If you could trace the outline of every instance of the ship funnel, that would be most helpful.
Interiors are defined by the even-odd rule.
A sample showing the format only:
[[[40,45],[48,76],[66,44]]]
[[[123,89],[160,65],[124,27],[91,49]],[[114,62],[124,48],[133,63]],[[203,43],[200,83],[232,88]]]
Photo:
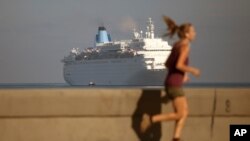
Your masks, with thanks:
[[[98,34],[96,36],[96,43],[106,43],[111,42],[111,39],[110,34],[107,33],[106,28],[102,26],[103,27],[99,27],[98,30]]]

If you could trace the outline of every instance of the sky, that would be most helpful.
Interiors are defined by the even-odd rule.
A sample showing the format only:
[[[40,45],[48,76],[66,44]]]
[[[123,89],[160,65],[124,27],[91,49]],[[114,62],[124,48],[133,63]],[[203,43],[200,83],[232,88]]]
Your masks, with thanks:
[[[64,83],[63,74],[63,64],[61,61],[63,57],[68,55],[70,50],[77,47],[81,49],[93,46],[98,26],[104,25],[111,35],[113,40],[130,39],[134,27],[140,30],[145,30],[146,20],[151,17],[155,25],[155,34],[160,36],[165,32],[166,28],[161,18],[165,14],[175,20],[177,24],[181,24],[185,22],[191,22],[197,30],[197,39],[191,44],[190,63],[191,66],[195,66],[201,69],[201,77],[197,79],[192,77],[190,82],[205,83],[250,83],[250,67],[249,63],[250,43],[249,35],[250,29],[250,0],[147,0],[43,0],[0,0],[0,83]]]

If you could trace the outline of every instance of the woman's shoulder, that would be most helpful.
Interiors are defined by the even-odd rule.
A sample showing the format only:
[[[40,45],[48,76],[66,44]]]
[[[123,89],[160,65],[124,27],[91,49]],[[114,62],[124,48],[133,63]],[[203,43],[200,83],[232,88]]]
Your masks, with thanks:
[[[188,39],[183,39],[179,41],[179,45],[182,46],[189,46],[189,42]]]
[[[176,47],[182,50],[183,49],[189,49],[189,41],[184,39],[182,40],[177,41],[174,45],[174,47]]]
[[[187,52],[187,55],[190,51],[189,42],[185,40],[183,40],[179,42],[179,46],[178,49],[180,53],[182,53],[186,54]]]

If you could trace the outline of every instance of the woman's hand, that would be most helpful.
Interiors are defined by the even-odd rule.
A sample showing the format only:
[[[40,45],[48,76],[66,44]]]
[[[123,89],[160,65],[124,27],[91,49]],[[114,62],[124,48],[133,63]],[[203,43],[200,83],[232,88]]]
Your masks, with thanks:
[[[186,83],[190,80],[187,74],[187,73],[184,74],[183,83]]]
[[[194,76],[199,77],[200,75],[200,70],[196,68],[193,68],[191,72]]]

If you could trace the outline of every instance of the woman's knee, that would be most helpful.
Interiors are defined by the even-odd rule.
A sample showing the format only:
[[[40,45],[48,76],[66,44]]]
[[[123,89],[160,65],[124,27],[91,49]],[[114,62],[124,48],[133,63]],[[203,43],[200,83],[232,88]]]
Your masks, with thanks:
[[[188,114],[188,110],[184,112],[182,116],[182,118],[187,118],[189,113]]]
[[[177,118],[179,119],[183,119],[187,118],[188,114],[188,110],[187,110],[185,111],[184,111],[177,113]]]
[[[175,99],[174,102],[174,108],[176,109],[176,113],[177,119],[187,118],[185,117],[187,117],[189,112],[188,109],[187,101],[185,97],[179,97]]]

